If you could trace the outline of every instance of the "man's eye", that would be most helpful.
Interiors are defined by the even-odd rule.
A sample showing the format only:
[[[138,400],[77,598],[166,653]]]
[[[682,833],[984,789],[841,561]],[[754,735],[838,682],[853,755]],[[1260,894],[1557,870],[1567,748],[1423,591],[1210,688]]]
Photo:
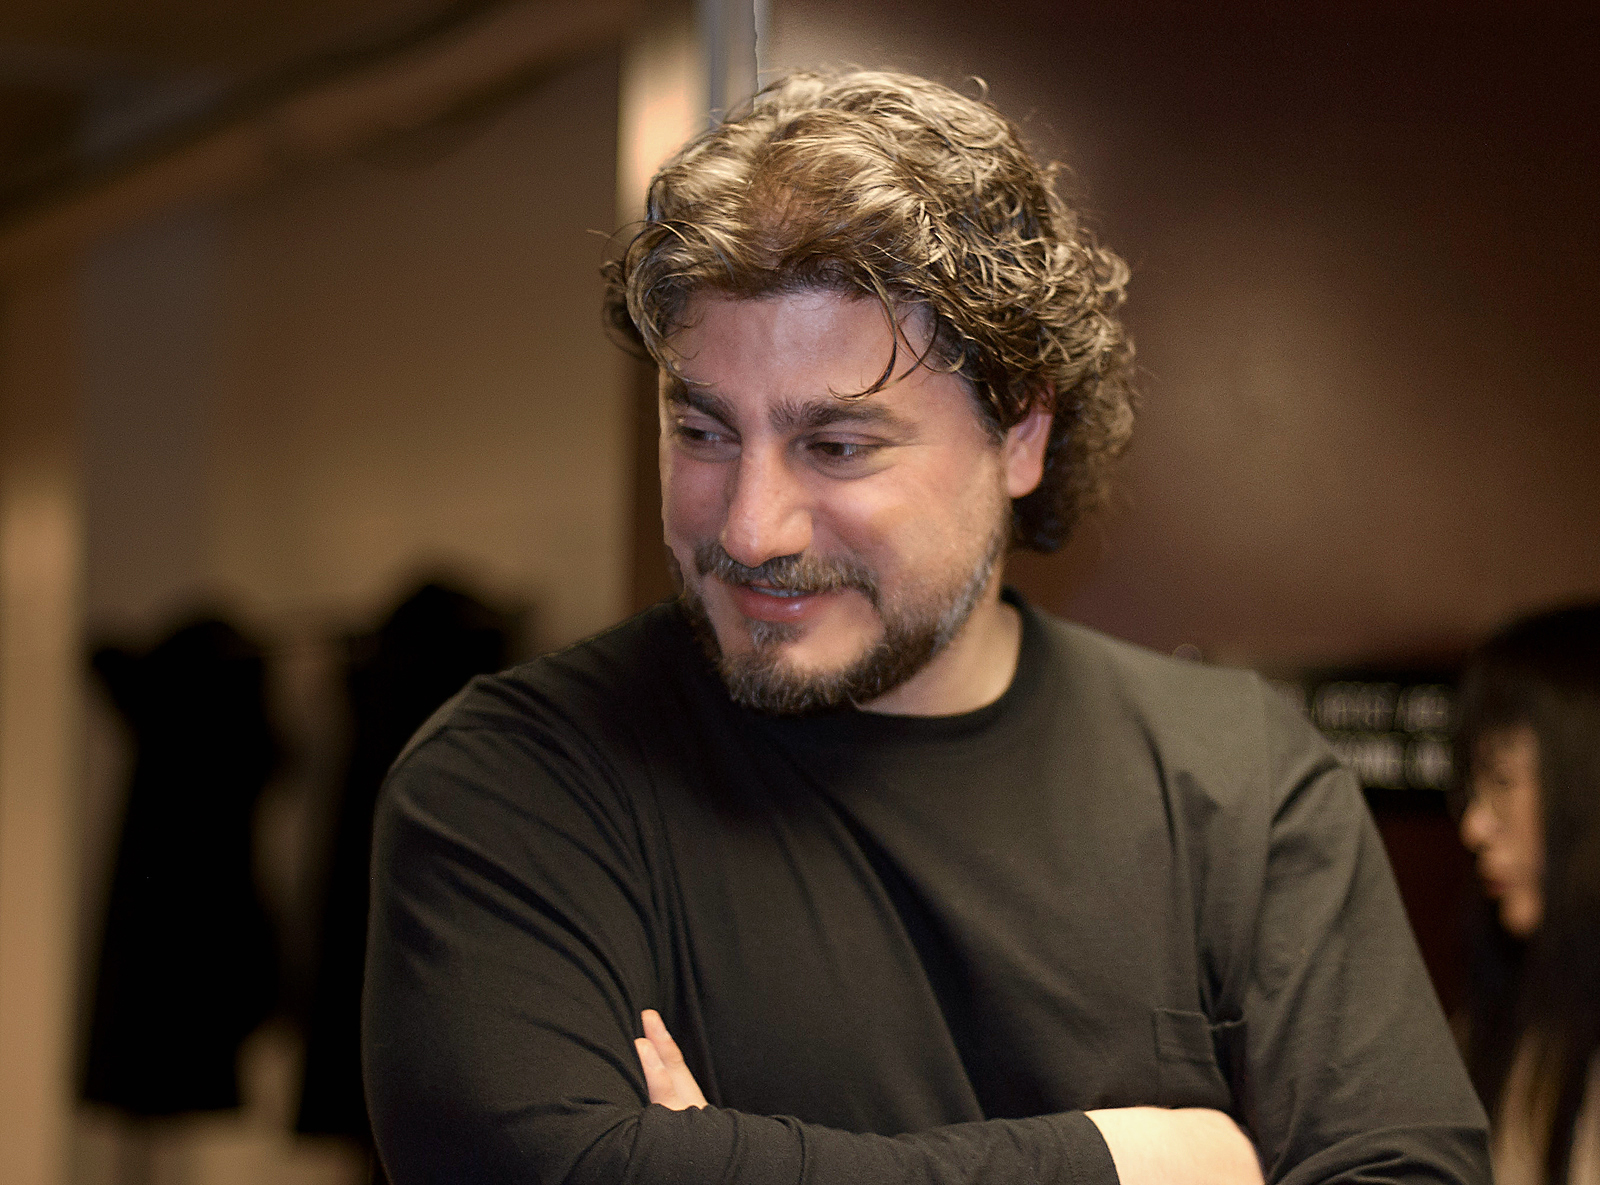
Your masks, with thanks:
[[[719,446],[728,443],[728,435],[718,428],[697,426],[679,421],[673,424],[673,434],[686,445],[706,447]]]
[[[852,461],[864,459],[872,455],[878,446],[860,442],[823,440],[812,442],[811,447],[814,452],[829,460],[838,461]]]

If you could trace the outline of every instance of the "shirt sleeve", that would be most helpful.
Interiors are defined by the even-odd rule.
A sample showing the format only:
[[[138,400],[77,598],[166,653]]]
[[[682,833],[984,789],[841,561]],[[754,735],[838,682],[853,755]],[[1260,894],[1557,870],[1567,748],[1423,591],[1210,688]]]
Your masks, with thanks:
[[[1339,765],[1315,731],[1264,687],[1269,786],[1243,816],[1218,815],[1229,836],[1209,846],[1229,856],[1212,869],[1209,939],[1241,954],[1220,962],[1226,1041],[1235,1049],[1234,1090],[1245,1126],[1257,1145],[1269,1185],[1375,1181],[1487,1185],[1486,1119],[1467,1078],[1405,917],[1383,847],[1352,774]]]
[[[1081,1112],[960,1124],[898,1136],[850,1133],[798,1121],[715,1107],[677,1112],[650,1104],[633,1047],[642,1008],[655,1007],[672,1023],[658,885],[632,807],[602,763],[582,747],[498,730],[446,727],[412,749],[392,774],[380,800],[375,828],[363,1030],[365,1078],[375,1138],[386,1172],[397,1185],[431,1182],[705,1185],[897,1185],[1006,1185],[1026,1181],[1072,1185],[1117,1185],[1114,1165],[1096,1126]]]

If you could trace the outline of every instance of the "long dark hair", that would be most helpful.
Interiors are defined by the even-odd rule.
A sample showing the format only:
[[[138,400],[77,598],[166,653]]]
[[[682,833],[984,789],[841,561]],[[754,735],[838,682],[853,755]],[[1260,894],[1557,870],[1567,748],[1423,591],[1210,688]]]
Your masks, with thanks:
[[[1474,747],[1482,736],[1502,728],[1529,727],[1536,738],[1545,859],[1543,920],[1525,942],[1509,936],[1486,907],[1474,939],[1467,1060],[1481,1098],[1493,1116],[1505,1106],[1525,1108],[1530,1118],[1549,1125],[1543,1178],[1552,1185],[1565,1185],[1574,1132],[1592,1059],[1600,1049],[1600,606],[1600,602],[1563,608],[1520,620],[1493,636],[1470,659],[1463,679],[1456,742],[1463,803]],[[1505,1098],[1512,1062],[1525,1040],[1529,1045],[1541,1108],[1532,1099]]]

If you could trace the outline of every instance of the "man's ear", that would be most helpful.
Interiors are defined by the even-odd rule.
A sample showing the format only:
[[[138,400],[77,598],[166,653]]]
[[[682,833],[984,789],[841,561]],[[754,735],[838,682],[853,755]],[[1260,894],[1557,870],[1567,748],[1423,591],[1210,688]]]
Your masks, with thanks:
[[[1022,420],[1008,429],[1001,447],[1007,495],[1012,498],[1021,497],[1033,491],[1042,479],[1045,457],[1053,420],[1054,392],[1053,384],[1047,384]]]

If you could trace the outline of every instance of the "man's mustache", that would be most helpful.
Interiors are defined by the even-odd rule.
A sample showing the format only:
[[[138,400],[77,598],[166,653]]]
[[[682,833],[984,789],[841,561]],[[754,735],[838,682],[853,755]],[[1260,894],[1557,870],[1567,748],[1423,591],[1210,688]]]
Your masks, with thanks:
[[[774,557],[757,566],[746,566],[735,560],[715,541],[705,541],[695,548],[696,571],[703,577],[710,576],[729,584],[740,585],[760,584],[785,591],[804,593],[828,592],[851,588],[862,593],[876,606],[878,599],[878,584],[872,573],[864,565],[852,560],[827,558],[804,553]]]

